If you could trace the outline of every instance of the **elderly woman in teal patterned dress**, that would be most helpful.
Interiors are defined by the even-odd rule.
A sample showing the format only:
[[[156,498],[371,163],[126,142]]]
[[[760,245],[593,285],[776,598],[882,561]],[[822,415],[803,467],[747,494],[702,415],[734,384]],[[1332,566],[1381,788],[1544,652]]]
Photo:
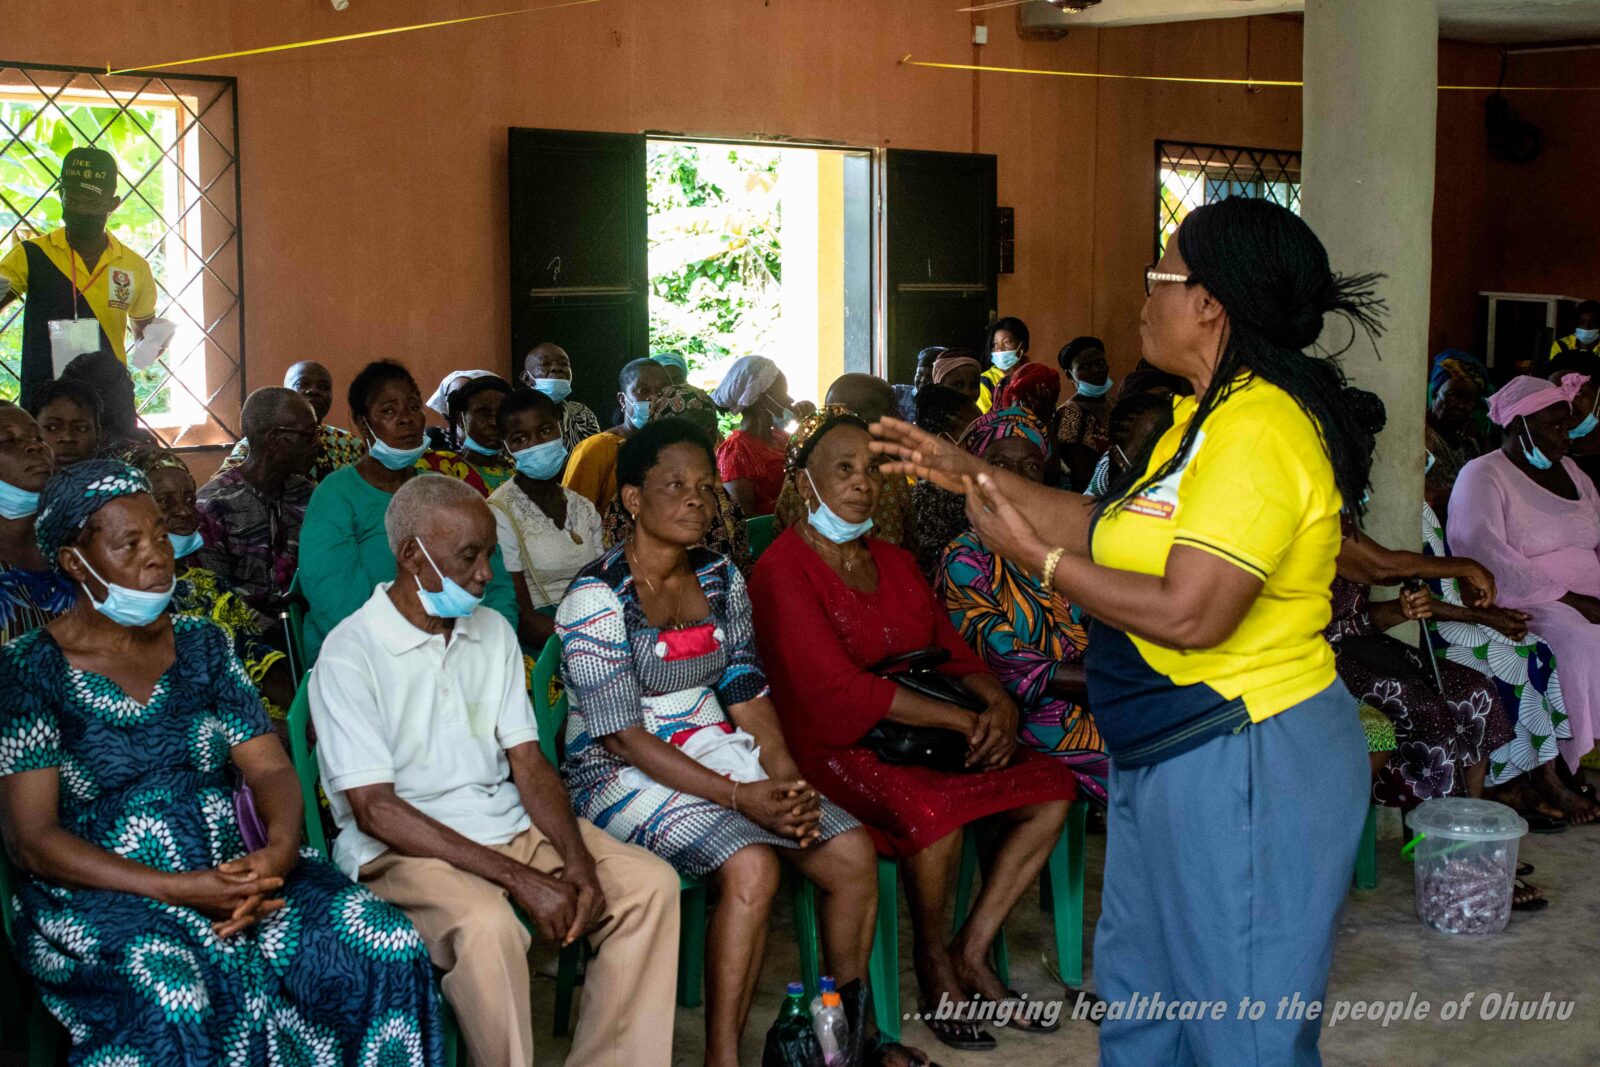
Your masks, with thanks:
[[[26,875],[16,892],[19,960],[73,1040],[72,1062],[139,1067],[368,1063],[427,1064],[442,1058],[438,999],[426,950],[405,916],[298,847],[302,814],[297,781],[249,680],[221,630],[206,620],[163,613],[173,585],[173,556],[164,521],[142,473],[117,460],[90,460],[55,475],[42,494],[36,527],[39,551],[80,591],[72,609],[0,650],[0,821],[7,849]],[[239,816],[228,768],[231,761],[253,793],[261,822]]]

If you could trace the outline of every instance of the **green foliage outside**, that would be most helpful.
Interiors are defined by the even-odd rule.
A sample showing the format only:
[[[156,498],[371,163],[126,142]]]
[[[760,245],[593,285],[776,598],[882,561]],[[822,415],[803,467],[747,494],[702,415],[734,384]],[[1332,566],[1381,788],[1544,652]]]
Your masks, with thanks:
[[[169,193],[168,184],[179,180],[174,162],[162,160],[161,144],[171,145],[177,136],[177,113],[173,107],[133,107],[126,113],[113,106],[55,103],[42,108],[31,102],[0,101],[0,210],[0,236],[10,234],[5,251],[13,241],[28,240],[61,226],[60,199],[55,187],[61,160],[71,148],[93,143],[115,155],[120,170],[119,193],[125,201],[110,218],[108,228],[116,237],[146,257],[158,282],[169,291],[164,237],[168,229],[158,213]],[[19,384],[14,372],[21,369],[22,304],[17,301],[0,313],[0,397],[15,399]],[[132,370],[137,396],[147,414],[167,413],[170,399],[163,385],[168,373],[158,364],[144,370]],[[143,175],[136,194],[128,187]]]
[[[647,193],[649,217],[648,265],[651,291],[649,323],[651,351],[681,351],[695,372],[740,356],[772,350],[780,326],[781,216],[778,186],[778,150],[650,141],[647,150]]]

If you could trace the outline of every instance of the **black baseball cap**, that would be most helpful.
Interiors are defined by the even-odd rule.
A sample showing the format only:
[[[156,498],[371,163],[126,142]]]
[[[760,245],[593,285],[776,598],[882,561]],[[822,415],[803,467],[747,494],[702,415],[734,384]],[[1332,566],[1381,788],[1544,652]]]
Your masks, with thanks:
[[[92,202],[108,209],[115,196],[118,177],[117,162],[111,154],[101,149],[90,147],[72,148],[63,158],[60,181],[63,198],[88,205]]]

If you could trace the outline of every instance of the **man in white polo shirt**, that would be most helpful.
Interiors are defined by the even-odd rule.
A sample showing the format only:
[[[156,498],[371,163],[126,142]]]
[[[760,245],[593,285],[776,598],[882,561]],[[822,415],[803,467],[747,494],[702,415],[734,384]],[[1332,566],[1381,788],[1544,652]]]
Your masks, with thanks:
[[[398,490],[386,512],[387,534],[397,562],[396,580],[379,586],[364,606],[329,633],[311,679],[310,696],[323,782],[339,829],[333,856],[341,869],[405,911],[424,938],[436,965],[447,971],[442,988],[459,1019],[473,1062],[481,1067],[526,1067],[534,1062],[526,931],[512,907],[513,902],[547,938],[564,945],[585,936],[597,955],[589,962],[570,1063],[591,1067],[670,1063],[678,934],[678,876],[648,851],[622,844],[574,815],[560,777],[540,752],[515,631],[497,612],[479,607],[496,541],[494,518],[481,497],[464,482],[424,473]]]

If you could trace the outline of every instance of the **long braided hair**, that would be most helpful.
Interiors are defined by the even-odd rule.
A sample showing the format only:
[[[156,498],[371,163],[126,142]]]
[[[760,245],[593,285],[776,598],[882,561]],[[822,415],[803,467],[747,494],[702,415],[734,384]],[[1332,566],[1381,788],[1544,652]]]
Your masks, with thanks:
[[[1188,285],[1203,284],[1228,313],[1228,329],[1212,379],[1173,456],[1141,479],[1142,463],[1127,469],[1110,488],[1106,500],[1115,510],[1184,466],[1206,419],[1237,389],[1258,377],[1286,391],[1314,422],[1329,458],[1346,507],[1358,512],[1368,483],[1371,457],[1345,406],[1343,373],[1335,359],[1342,352],[1304,351],[1315,346],[1329,312],[1345,315],[1376,343],[1386,305],[1373,289],[1382,274],[1337,275],[1332,272],[1324,245],[1296,214],[1268,200],[1234,197],[1192,210],[1178,231],[1179,250],[1189,270]]]

